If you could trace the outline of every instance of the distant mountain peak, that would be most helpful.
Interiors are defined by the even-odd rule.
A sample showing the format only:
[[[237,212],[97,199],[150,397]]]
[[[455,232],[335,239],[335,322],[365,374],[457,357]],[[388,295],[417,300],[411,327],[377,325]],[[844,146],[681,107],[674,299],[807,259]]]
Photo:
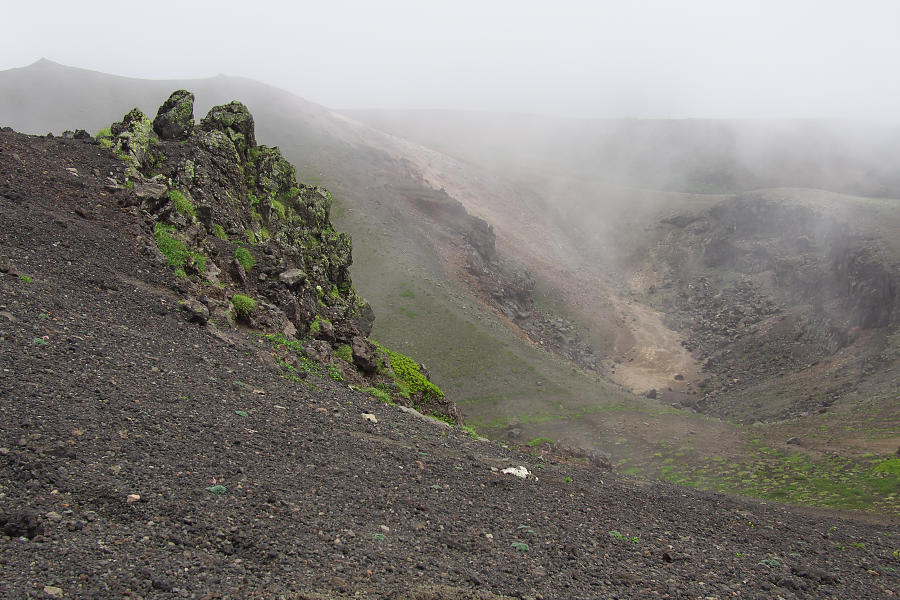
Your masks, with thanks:
[[[64,65],[51,60],[45,57],[41,57],[41,58],[23,68],[33,69],[31,68],[54,68],[63,67]]]

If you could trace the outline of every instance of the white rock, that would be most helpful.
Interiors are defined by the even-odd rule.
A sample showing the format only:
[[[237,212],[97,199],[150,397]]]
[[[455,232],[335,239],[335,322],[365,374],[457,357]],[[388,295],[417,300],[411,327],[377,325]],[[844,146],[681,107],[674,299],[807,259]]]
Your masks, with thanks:
[[[525,466],[519,466],[517,467],[508,467],[502,470],[501,473],[513,475],[519,478],[527,478],[530,473]]]
[[[129,494],[126,499],[126,502],[130,504],[133,503],[139,502],[141,500],[141,496],[137,494]]]
[[[363,413],[362,416],[363,419],[368,421],[374,424],[377,424],[377,419],[374,414],[368,413]]]

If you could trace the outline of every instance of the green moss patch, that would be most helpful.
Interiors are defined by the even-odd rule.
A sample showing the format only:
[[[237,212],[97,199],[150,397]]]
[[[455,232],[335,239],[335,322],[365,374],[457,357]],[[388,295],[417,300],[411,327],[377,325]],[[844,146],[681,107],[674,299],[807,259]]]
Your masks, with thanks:
[[[417,363],[412,358],[397,352],[388,349],[376,343],[379,349],[386,353],[390,360],[391,366],[397,378],[404,383],[411,393],[422,393],[424,397],[444,398],[444,394],[439,387],[430,381],[421,371]]]
[[[232,297],[231,301],[237,315],[246,318],[248,317],[256,305],[256,301],[250,297],[242,294],[236,294]]]
[[[184,216],[188,216],[192,218],[196,218],[196,210],[193,204],[185,196],[182,192],[173,189],[169,191],[168,196],[176,212]]]
[[[100,147],[107,149],[113,147],[113,138],[110,127],[106,127],[99,130],[95,136],[95,139],[98,143]]]
[[[248,272],[255,266],[256,262],[249,250],[245,247],[239,245],[235,250],[234,255],[235,259],[241,264],[244,270]]]
[[[334,351],[334,355],[338,358],[350,364],[353,364],[352,348],[346,344],[342,344]]]
[[[204,272],[206,268],[206,257],[198,252],[191,250],[180,240],[173,235],[174,228],[158,222],[154,227],[154,237],[156,241],[157,247],[163,255],[167,258],[169,266],[174,268],[177,272],[185,273],[185,266],[192,260],[195,264],[200,272]]]

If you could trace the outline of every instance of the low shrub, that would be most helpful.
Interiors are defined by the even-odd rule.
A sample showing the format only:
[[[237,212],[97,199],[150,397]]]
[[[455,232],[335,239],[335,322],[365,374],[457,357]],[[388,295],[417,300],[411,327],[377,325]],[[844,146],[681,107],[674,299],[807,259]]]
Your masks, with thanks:
[[[240,263],[246,272],[248,272],[255,266],[256,262],[249,250],[245,247],[239,245],[235,250],[234,255],[235,259]]]
[[[231,300],[232,305],[234,306],[235,312],[239,317],[247,318],[255,307],[257,302],[250,297],[242,294],[235,294]]]

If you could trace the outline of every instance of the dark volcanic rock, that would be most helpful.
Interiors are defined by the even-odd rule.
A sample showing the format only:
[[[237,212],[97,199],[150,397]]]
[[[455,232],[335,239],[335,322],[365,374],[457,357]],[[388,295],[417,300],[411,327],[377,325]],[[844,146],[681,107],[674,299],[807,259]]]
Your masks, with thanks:
[[[179,90],[172,93],[170,97],[161,105],[153,122],[153,129],[161,139],[181,140],[189,137],[192,132],[194,125],[193,107],[194,95],[186,90]]]
[[[373,343],[360,336],[354,336],[351,341],[351,347],[353,360],[354,364],[367,373],[373,373],[377,368],[378,364],[377,349]]]
[[[242,102],[233,101],[228,104],[213,107],[201,121],[200,128],[206,131],[218,131],[224,134],[231,141],[241,160],[248,161],[250,149],[256,146],[254,120],[248,109]]]

